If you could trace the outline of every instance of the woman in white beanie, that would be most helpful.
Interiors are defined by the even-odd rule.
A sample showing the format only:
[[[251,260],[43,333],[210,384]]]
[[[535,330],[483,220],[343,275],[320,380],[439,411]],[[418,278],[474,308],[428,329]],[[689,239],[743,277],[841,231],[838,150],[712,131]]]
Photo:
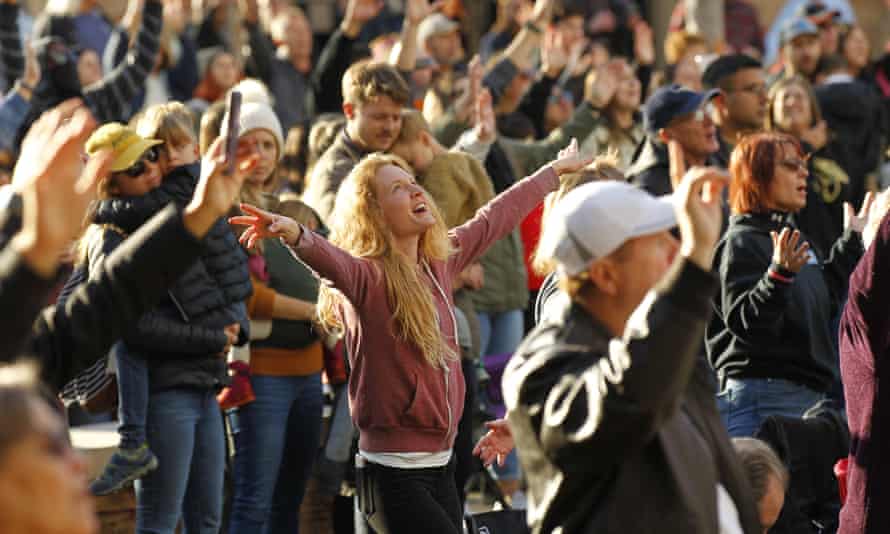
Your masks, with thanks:
[[[237,419],[232,426],[235,439],[234,492],[229,532],[233,534],[247,532],[298,533],[299,508],[320,441],[322,408],[321,370],[323,365],[321,344],[311,325],[317,299],[318,283],[309,270],[300,264],[296,269],[289,251],[276,238],[264,241],[257,259],[262,271],[252,268],[254,292],[248,303],[248,313],[252,319],[272,320],[270,337],[252,341],[250,354],[251,382],[256,400],[236,409]],[[240,139],[247,140],[256,147],[260,160],[242,187],[242,199],[252,199],[273,210],[278,204],[270,194],[278,189],[277,167],[282,155],[284,144],[281,127],[272,108],[265,104],[249,102],[243,104],[240,119]]]

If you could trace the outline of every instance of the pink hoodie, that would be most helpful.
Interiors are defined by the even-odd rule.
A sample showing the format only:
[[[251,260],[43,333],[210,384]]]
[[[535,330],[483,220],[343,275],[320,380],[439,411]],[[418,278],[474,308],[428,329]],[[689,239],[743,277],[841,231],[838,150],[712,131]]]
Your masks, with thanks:
[[[459,360],[449,362],[446,369],[432,367],[413,345],[399,339],[393,324],[392,309],[388,301],[382,269],[374,259],[353,257],[305,228],[301,238],[293,249],[297,257],[341,292],[350,303],[343,310],[346,329],[346,343],[352,372],[349,378],[349,397],[353,421],[360,430],[360,448],[369,452],[442,452],[452,448],[463,407],[465,385]],[[453,311],[452,282],[455,276],[480,257],[491,244],[510,233],[520,222],[559,182],[556,173],[548,166],[517,183],[478,211],[475,217],[448,232],[455,252],[445,261],[431,261],[424,277],[432,293],[437,310],[439,328],[455,353],[459,355]]]

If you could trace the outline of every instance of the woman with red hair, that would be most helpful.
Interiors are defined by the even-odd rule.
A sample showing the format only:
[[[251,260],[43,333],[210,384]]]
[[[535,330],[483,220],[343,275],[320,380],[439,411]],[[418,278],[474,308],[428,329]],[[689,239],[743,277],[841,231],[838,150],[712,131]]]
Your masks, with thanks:
[[[715,315],[707,333],[708,356],[720,379],[719,408],[731,436],[752,436],[766,416],[775,415],[798,417],[824,397],[831,384],[838,379],[838,363],[831,329],[851,272],[862,253],[860,233],[865,225],[870,198],[866,199],[863,210],[857,216],[849,205],[845,205],[845,230],[825,258],[809,246],[807,238],[793,225],[792,216],[807,205],[807,158],[795,137],[779,133],[761,133],[744,138],[732,153],[730,165],[731,178],[729,200],[732,213],[726,233],[718,244],[714,263],[721,279],[721,291],[715,302]]]

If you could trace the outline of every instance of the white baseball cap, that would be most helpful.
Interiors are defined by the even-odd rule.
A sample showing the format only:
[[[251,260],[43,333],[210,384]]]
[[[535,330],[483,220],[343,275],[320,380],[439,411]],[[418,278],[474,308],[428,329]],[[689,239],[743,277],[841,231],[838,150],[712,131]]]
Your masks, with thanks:
[[[554,261],[563,276],[573,276],[585,271],[593,261],[609,255],[630,239],[653,234],[673,228],[677,224],[673,201],[670,196],[656,197],[628,183],[615,181],[599,181],[585,184],[572,191],[559,201],[545,222],[539,246],[539,254]]]
[[[418,44],[422,47],[429,38],[434,36],[453,32],[459,30],[460,24],[440,13],[432,13],[425,18],[420,24],[418,30]]]

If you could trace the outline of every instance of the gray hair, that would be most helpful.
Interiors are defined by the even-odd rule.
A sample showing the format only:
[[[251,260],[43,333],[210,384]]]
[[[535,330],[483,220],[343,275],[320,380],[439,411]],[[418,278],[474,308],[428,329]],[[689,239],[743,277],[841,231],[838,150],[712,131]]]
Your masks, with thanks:
[[[756,502],[760,501],[767,493],[770,474],[776,477],[787,492],[790,478],[787,468],[768,444],[761,440],[748,437],[738,437],[732,439],[732,444],[742,463],[749,481]]]

